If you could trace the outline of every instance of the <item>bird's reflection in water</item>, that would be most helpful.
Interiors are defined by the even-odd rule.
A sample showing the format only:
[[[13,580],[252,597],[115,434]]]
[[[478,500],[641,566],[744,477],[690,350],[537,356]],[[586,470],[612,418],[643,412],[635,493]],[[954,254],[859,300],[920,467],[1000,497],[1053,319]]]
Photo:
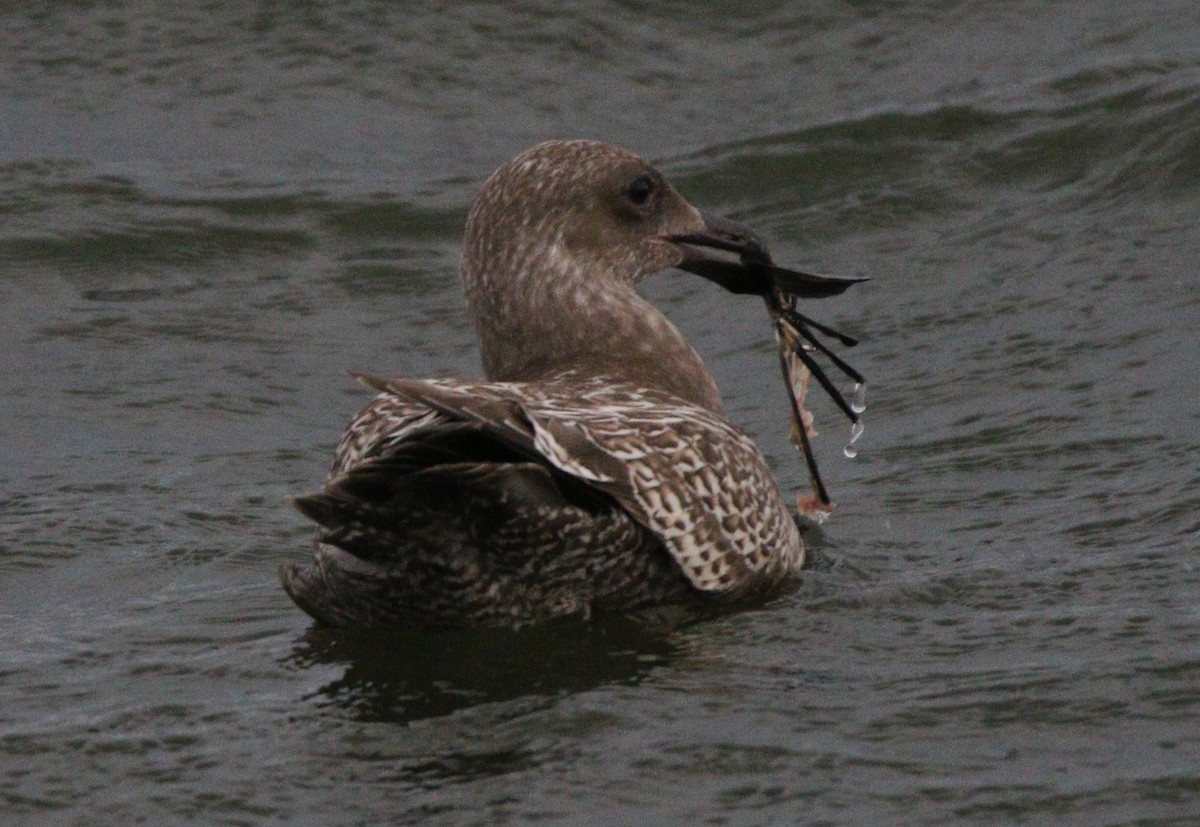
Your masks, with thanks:
[[[310,697],[320,703],[346,709],[362,720],[405,722],[449,714],[474,705],[588,690],[605,684],[635,684],[683,651],[686,638],[676,631],[697,618],[694,612],[669,615],[614,617],[585,622],[568,618],[523,629],[481,629],[466,631],[416,631],[388,637],[356,637],[339,630],[314,626],[298,641],[286,660],[299,669],[317,665],[345,665],[344,674],[318,688]]]

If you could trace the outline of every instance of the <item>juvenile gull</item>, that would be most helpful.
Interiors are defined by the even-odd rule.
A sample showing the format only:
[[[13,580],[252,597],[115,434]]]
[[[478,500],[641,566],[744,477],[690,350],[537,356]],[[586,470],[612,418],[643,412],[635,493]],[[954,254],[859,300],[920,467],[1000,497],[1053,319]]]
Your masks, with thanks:
[[[734,600],[772,589],[801,568],[805,546],[758,447],[726,419],[718,389],[700,357],[671,322],[633,289],[648,274],[679,266],[737,289],[706,249],[766,255],[755,235],[731,223],[707,220],[643,160],[615,146],[589,141],[553,141],[536,146],[504,164],[485,184],[468,216],[460,275],[482,350],[486,381],[358,378],[379,394],[353,421],[343,435],[323,492],[296,499],[298,509],[319,524],[311,562],[283,564],[282,583],[298,605],[321,623],[358,629],[516,625],[555,616],[631,610],[666,602]]]

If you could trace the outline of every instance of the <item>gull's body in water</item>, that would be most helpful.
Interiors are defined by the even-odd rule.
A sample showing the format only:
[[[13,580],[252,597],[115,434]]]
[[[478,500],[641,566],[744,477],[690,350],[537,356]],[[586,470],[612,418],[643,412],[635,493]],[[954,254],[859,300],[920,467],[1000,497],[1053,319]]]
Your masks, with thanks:
[[[311,561],[283,565],[282,582],[299,607],[326,624],[364,630],[520,624],[556,616],[632,610],[662,603],[733,600],[770,590],[798,572],[805,558],[801,536],[756,445],[726,420],[718,388],[697,354],[671,322],[633,289],[644,276],[676,266],[707,276],[736,292],[759,292],[745,284],[739,265],[706,257],[704,249],[717,248],[770,261],[756,236],[727,222],[708,221],[642,159],[614,146],[588,141],[554,141],[529,149],[500,168],[486,183],[468,217],[461,273],[481,347],[486,381],[360,378],[379,394],[351,423],[340,444],[323,492],[297,499],[299,509],[319,524]]]

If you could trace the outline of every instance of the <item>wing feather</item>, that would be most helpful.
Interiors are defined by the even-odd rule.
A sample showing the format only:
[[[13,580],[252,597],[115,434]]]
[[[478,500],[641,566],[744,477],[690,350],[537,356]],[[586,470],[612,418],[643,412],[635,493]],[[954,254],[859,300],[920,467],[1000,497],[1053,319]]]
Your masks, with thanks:
[[[353,423],[334,463],[333,478],[369,458],[384,456],[435,423],[468,422],[509,449],[616,500],[637,521],[658,536],[691,584],[700,591],[737,594],[767,585],[800,568],[804,545],[761,453],[751,440],[716,414],[665,393],[612,383],[600,378],[577,380],[569,376],[535,385],[515,383],[359,378],[380,393]]]

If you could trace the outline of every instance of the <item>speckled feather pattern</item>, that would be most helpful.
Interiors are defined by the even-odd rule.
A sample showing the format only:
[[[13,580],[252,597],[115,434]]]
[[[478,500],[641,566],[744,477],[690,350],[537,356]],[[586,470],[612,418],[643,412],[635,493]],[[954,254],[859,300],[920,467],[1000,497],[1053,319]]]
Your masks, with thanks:
[[[735,599],[768,589],[799,570],[805,553],[798,530],[757,447],[726,420],[713,378],[679,330],[632,288],[643,276],[679,264],[681,251],[661,239],[702,230],[703,218],[642,160],[616,147],[589,141],[556,141],[534,147],[501,167],[486,183],[468,218],[461,274],[480,344],[487,380],[362,378],[378,395],[345,430],[323,492],[296,499],[298,508],[319,524],[311,562],[283,564],[283,585],[302,608],[326,624],[363,629],[518,624],[555,616],[636,609],[666,603]],[[635,175],[652,182],[656,197],[644,205],[621,200]]]
[[[776,485],[756,444],[724,419],[697,406],[656,390],[627,386],[606,377],[583,377],[567,374],[542,383],[493,383],[441,380],[378,380],[385,391],[354,420],[340,446],[330,481],[371,458],[382,456],[436,418],[478,421],[524,445],[557,470],[590,485],[614,499],[661,541],[694,588],[702,591],[738,595],[770,585],[802,567],[804,551],[796,524],[784,507]]]

